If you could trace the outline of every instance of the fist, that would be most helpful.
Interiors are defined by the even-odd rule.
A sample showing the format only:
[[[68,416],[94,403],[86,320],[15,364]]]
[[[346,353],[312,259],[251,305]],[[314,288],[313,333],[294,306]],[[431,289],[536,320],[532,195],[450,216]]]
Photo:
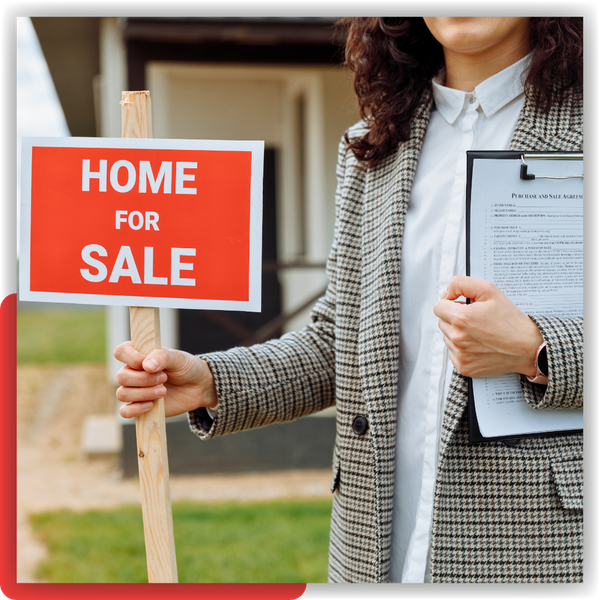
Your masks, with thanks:
[[[443,334],[445,343],[449,350],[450,360],[459,372],[466,376],[477,378],[496,376],[514,372],[532,376],[536,375],[535,354],[543,339],[536,324],[526,315],[504,294],[493,283],[462,276],[454,276],[446,291],[434,306],[434,312],[438,319],[438,325]],[[471,300],[471,304],[455,301],[462,296]]]
[[[169,417],[185,413],[203,406],[213,408],[217,406],[217,394],[212,375],[207,362],[186,352],[164,348],[158,349],[145,356],[137,351],[129,341],[115,347],[114,356],[126,365],[117,372],[116,380],[120,385],[116,394],[119,401],[124,403],[119,412],[125,418],[137,417],[152,409],[154,400],[165,398],[165,416]]]

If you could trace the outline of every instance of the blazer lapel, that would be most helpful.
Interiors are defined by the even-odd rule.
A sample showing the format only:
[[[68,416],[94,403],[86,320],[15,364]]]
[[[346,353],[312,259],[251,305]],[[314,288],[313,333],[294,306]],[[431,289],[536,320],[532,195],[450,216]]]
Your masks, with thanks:
[[[551,151],[581,151],[583,147],[583,107],[581,95],[565,91],[551,109],[545,113],[538,109],[532,99],[527,97],[517,123],[510,146],[510,150]]]
[[[388,569],[394,475],[399,338],[400,267],[404,222],[411,189],[423,140],[428,124],[432,101],[431,95],[428,91],[412,121],[411,138],[399,146],[398,150],[376,168],[367,172],[362,219],[362,258],[361,301],[359,331],[359,370],[363,384],[363,394],[367,407],[372,444],[375,481],[375,510],[377,521],[377,542],[378,562],[382,578]]]
[[[420,151],[429,119],[431,104],[431,95],[427,94],[412,122],[411,139],[399,146],[398,150],[376,168],[367,172],[362,219],[362,268],[359,337],[359,368],[364,387],[363,394],[369,409],[371,436],[387,438],[395,432],[395,427],[399,338],[400,266],[405,216]]]

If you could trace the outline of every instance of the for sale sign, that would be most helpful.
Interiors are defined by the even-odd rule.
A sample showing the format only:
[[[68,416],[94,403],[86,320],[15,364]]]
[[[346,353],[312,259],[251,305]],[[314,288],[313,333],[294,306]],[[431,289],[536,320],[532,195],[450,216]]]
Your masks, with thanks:
[[[21,202],[20,292],[21,300],[137,306],[260,311],[263,142],[187,140],[84,138],[25,138],[23,142]]]

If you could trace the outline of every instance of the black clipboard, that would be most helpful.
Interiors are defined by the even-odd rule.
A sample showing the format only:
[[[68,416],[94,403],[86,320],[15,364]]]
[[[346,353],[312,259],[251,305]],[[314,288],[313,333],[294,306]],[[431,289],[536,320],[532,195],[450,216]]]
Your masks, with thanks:
[[[529,168],[535,169],[534,164],[536,159],[583,159],[583,152],[537,152],[505,151],[485,151],[467,151],[466,216],[466,275],[470,277],[470,244],[472,187],[474,160],[481,158],[500,160],[511,160],[520,159],[521,163],[519,177],[524,180],[545,179],[564,179],[564,177],[542,176],[529,172]],[[516,446],[521,439],[540,437],[554,437],[582,433],[583,429],[555,431],[491,437],[485,437],[481,434],[475,408],[472,379],[468,377],[468,405],[469,443],[479,443],[501,441],[511,446]],[[469,298],[466,303],[470,303]]]

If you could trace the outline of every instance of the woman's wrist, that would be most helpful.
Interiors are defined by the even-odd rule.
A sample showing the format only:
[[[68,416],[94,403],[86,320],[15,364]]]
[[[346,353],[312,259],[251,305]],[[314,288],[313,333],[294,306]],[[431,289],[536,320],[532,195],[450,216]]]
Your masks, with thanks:
[[[201,386],[200,397],[201,402],[198,407],[204,407],[213,411],[216,411],[218,404],[218,400],[216,387],[213,375],[208,362],[198,356],[198,359],[201,364],[202,375],[200,385]]]
[[[529,319],[530,324],[529,331],[526,332],[525,337],[526,342],[521,363],[521,366],[518,372],[530,378],[534,378],[538,375],[537,364],[537,355],[540,348],[544,341],[543,337],[534,321]]]

